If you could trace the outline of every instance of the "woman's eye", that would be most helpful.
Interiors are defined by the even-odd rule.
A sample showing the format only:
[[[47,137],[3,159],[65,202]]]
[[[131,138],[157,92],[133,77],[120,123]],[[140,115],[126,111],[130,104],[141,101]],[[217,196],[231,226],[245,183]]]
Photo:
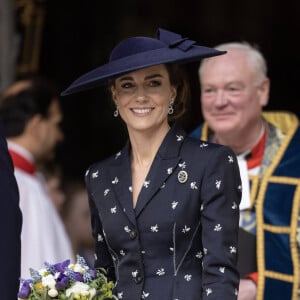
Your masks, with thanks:
[[[161,84],[161,82],[157,80],[153,80],[149,82],[149,86],[154,87],[160,86]]]
[[[126,89],[134,87],[133,86],[133,84],[129,82],[126,82],[122,84],[121,87],[121,88]]]

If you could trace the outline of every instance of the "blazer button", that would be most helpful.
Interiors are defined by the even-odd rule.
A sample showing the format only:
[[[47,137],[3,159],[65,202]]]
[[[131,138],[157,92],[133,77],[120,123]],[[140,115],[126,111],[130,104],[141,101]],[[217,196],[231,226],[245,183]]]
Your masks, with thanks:
[[[133,229],[132,229],[129,234],[129,235],[132,240],[136,238],[137,236],[137,231]]]
[[[138,272],[135,278],[134,276],[134,280],[136,284],[138,284],[142,283],[143,279],[142,275],[139,273]]]

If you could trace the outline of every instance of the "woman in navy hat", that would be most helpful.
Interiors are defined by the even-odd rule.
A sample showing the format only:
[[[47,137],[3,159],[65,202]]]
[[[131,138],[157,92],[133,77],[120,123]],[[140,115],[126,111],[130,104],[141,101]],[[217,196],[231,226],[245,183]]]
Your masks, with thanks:
[[[122,150],[107,159],[93,164],[86,173],[86,180],[92,217],[93,234],[96,241],[95,266],[107,269],[108,275],[115,283],[114,293],[119,299],[132,300],[142,299],[161,300],[237,299],[239,280],[239,276],[236,268],[239,213],[239,206],[241,195],[241,184],[237,162],[234,154],[229,148],[192,139],[174,121],[183,113],[188,90],[187,83],[179,69],[179,64],[199,60],[204,57],[220,55],[225,53],[207,47],[197,46],[195,42],[170,31],[159,29],[156,38],[142,37],[133,37],[124,40],[113,49],[108,63],[82,76],[61,94],[66,95],[92,88],[105,83],[109,86],[113,100],[116,106],[114,113],[116,117],[120,116],[127,126],[129,140]]]

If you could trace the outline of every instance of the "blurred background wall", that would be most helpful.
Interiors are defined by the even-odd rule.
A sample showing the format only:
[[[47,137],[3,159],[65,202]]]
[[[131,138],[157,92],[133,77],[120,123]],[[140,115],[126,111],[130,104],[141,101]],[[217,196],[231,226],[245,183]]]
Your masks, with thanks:
[[[258,46],[264,54],[268,62],[271,89],[270,102],[266,110],[290,110],[300,116],[300,101],[298,92],[300,60],[299,56],[300,42],[300,0],[291,1],[253,0],[249,1],[227,0],[132,0],[122,1],[82,0],[0,0],[0,66],[1,70],[0,88],[14,80],[30,74],[40,74],[54,81],[61,91],[80,75],[106,62],[112,47],[122,39],[132,35],[154,35],[158,27],[171,30],[198,41],[201,45],[212,46],[223,42],[236,41],[247,41]],[[107,92],[103,87],[94,90],[61,98],[64,117],[63,127],[65,134],[65,140],[58,152],[58,159],[62,166],[66,176],[82,178],[87,167],[93,162],[118,151],[126,139],[126,132],[122,123],[113,117],[113,106]],[[192,90],[192,96],[187,114],[181,123],[188,132],[201,121],[199,98],[199,85],[197,75],[198,64],[189,64],[187,67]]]

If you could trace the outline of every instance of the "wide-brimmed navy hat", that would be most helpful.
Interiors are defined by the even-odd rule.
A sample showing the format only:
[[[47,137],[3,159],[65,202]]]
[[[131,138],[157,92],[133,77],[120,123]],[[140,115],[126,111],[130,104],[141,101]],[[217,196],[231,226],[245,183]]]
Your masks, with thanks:
[[[140,36],[127,38],[119,43],[112,51],[108,63],[101,66],[83,75],[76,80],[65,90],[61,94],[62,96],[74,93],[93,88],[106,83],[110,79],[115,78],[123,74],[142,68],[165,63],[186,63],[196,61],[206,57],[216,56],[226,53],[226,51],[220,51],[212,48],[196,45],[196,42],[173,32],[159,28],[156,35],[156,38],[152,38]]]

